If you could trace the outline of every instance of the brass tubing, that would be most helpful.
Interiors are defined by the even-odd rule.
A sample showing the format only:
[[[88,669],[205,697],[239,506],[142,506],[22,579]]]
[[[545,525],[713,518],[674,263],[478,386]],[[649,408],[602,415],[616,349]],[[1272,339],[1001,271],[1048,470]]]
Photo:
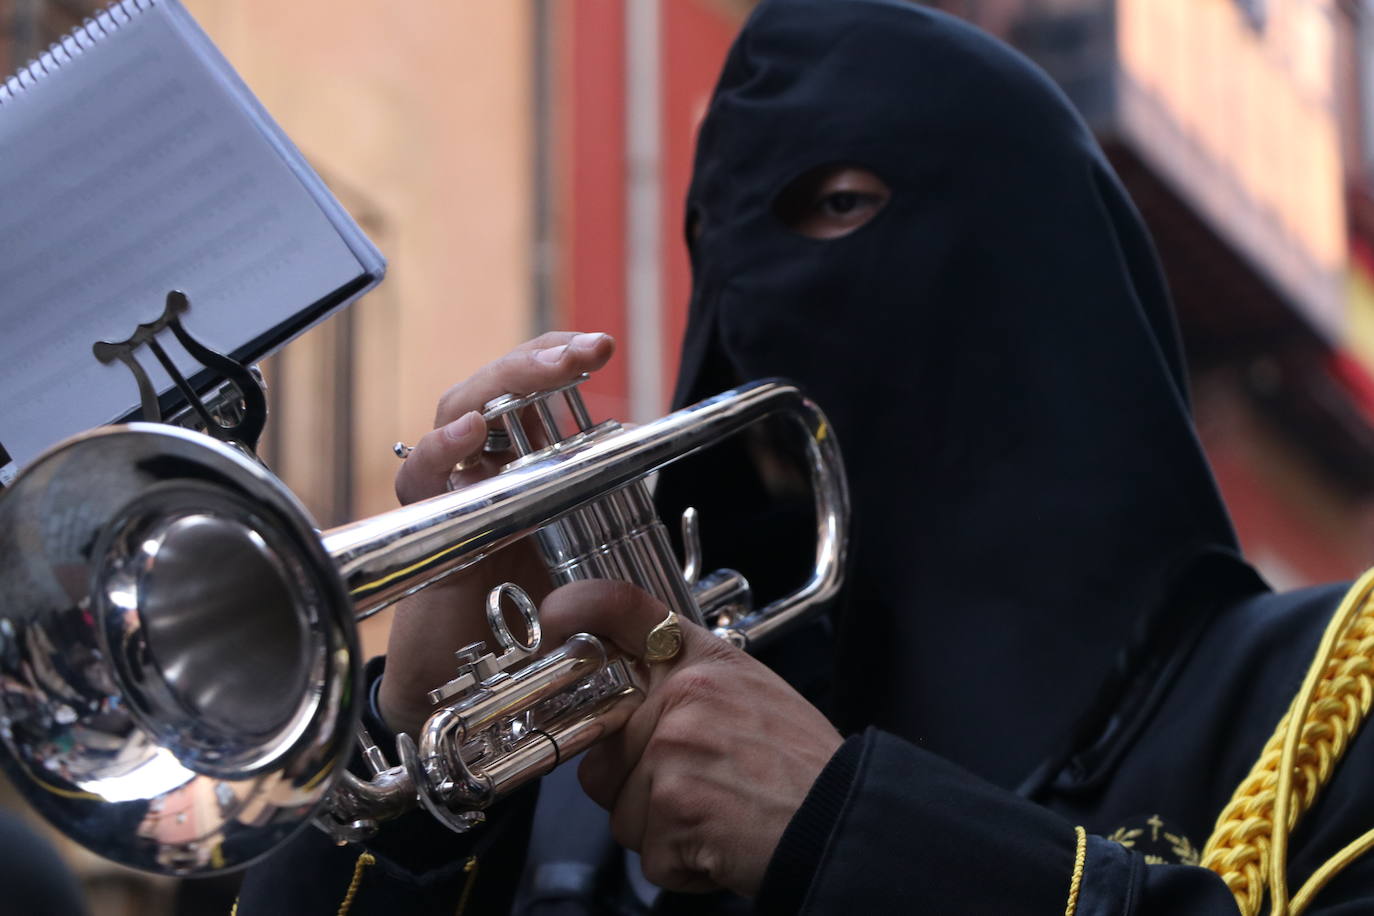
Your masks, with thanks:
[[[843,567],[842,531],[848,500],[837,443],[820,409],[791,385],[773,379],[742,386],[639,427],[591,438],[579,446],[532,460],[471,486],[324,532],[323,545],[336,564],[361,619],[567,513],[702,448],[712,445],[769,415],[786,414],[796,421],[806,434],[817,507],[818,540],[813,575],[800,592],[748,619],[755,631],[739,635],[739,641],[752,642],[772,635],[785,621],[828,598],[838,589]]]

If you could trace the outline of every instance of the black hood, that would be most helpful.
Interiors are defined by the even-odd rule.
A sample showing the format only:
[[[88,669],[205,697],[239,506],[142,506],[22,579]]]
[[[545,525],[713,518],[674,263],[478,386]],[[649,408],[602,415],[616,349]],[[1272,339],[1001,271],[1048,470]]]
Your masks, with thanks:
[[[1010,786],[1078,736],[1117,694],[1145,646],[1169,649],[1163,621],[1185,628],[1224,600],[1263,587],[1239,560],[1236,539],[1190,421],[1183,362],[1168,295],[1148,234],[1098,147],[1061,92],[1037,68],[987,35],[955,19],[899,0],[764,0],[731,51],[700,133],[688,209],[701,228],[692,245],[694,286],[676,402],[686,404],[740,380],[782,375],[800,383],[828,413],[845,454],[855,507],[854,560],[838,624],[835,718],[847,730],[874,723]],[[665,475],[662,501],[700,506],[706,543],[723,531],[738,552],[721,558],[749,574],[781,544],[807,541],[806,526],[758,516],[760,482],[717,453]],[[791,232],[773,212],[778,193],[801,174],[832,162],[864,166],[891,186],[891,200],[871,222],[846,237],[823,242]]]

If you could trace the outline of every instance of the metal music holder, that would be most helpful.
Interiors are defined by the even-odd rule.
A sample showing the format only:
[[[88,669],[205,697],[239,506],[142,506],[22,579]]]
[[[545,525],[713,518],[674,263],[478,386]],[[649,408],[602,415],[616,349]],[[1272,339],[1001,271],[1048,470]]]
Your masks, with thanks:
[[[11,484],[17,474],[17,469],[10,455],[1,442],[0,445],[0,492],[3,492],[5,488]]]
[[[267,402],[260,374],[199,342],[185,330],[180,319],[191,307],[183,291],[173,290],[167,294],[163,315],[151,323],[138,325],[132,336],[121,342],[98,341],[91,347],[96,359],[107,365],[117,360],[129,368],[138,384],[143,420],[193,427],[221,441],[236,445],[253,455],[266,422]],[[208,399],[202,399],[169,357],[156,336],[165,329],[170,329],[175,338],[190,355],[218,376],[213,395]],[[168,419],[164,418],[156,390],[134,352],[145,344],[167,373],[186,402],[187,407]]]

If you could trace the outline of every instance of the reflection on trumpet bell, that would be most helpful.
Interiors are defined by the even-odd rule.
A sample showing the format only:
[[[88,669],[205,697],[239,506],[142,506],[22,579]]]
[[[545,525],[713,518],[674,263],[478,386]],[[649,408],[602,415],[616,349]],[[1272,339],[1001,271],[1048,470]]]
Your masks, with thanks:
[[[340,838],[354,838],[420,804],[456,830],[475,823],[490,802],[545,772],[621,724],[641,695],[633,666],[584,633],[540,656],[537,612],[520,591],[504,585],[488,605],[496,649],[473,645],[460,652],[456,676],[431,694],[439,708],[416,737],[400,736],[397,767],[363,741],[374,778],[363,780],[342,770],[357,724],[360,681],[355,615],[364,615],[532,533],[556,582],[616,576],[637,583],[674,610],[742,646],[764,642],[835,594],[842,573],[848,502],[838,449],[819,410],[785,382],[764,381],[739,388],[635,429],[591,422],[573,391],[562,391],[577,429],[563,436],[541,392],[487,405],[519,454],[502,472],[478,484],[319,535],[296,499],[268,472],[240,452],[192,431],[144,423],[101,429],[69,441],[36,460],[0,499],[0,729],[6,748],[0,759],[35,808],[94,852],[134,867],[189,875],[239,867],[271,850],[312,817]],[[806,438],[816,500],[817,542],[814,572],[798,591],[762,609],[751,609],[745,579],[730,570],[699,576],[699,559],[680,571],[642,478],[656,469],[773,415],[790,416]],[[522,639],[511,633],[499,608],[512,600],[526,625]],[[545,425],[534,438],[522,427],[522,411]]]
[[[159,424],[98,429],[40,457],[0,499],[0,582],[6,597],[0,621],[0,710],[6,753],[0,757],[20,791],[50,821],[97,854],[152,871],[198,873],[232,867],[260,855],[298,830],[302,814],[321,802],[338,761],[347,755],[359,678],[355,630],[347,597],[336,577],[317,574],[333,567],[303,511],[276,479],[239,451],[193,432]]]

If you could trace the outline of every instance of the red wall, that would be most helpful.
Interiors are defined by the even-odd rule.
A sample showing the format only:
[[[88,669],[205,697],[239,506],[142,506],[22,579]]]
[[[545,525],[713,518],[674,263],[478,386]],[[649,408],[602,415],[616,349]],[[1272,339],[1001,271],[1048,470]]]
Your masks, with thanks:
[[[626,315],[625,0],[577,0],[559,6],[558,41],[557,141],[561,248],[559,325],[580,330],[600,330],[613,334],[626,347]],[[690,292],[690,271],[683,238],[684,203],[690,176],[696,131],[727,51],[741,21],[707,0],[656,0],[660,3],[661,145],[664,333],[662,359],[665,397],[671,395]],[[629,407],[624,353],[584,388],[594,416],[628,416]]]
[[[560,225],[559,323],[562,328],[612,333],[623,346],[626,339],[625,228],[625,67],[624,0],[580,0],[555,6],[561,13],[555,45],[563,52],[555,65],[561,76],[555,93]],[[622,354],[582,389],[593,418],[628,416],[626,361]]]
[[[1332,487],[1319,468],[1283,430],[1274,426],[1244,393],[1239,384],[1200,378],[1194,388],[1195,415],[1201,438],[1246,555],[1277,588],[1351,579],[1369,565],[1374,521],[1367,506]]]
[[[669,0],[663,3],[664,75],[662,108],[663,194],[664,337],[663,345],[664,389],[670,397],[678,369],[680,344],[685,326],[691,287],[690,265],[684,240],[685,200],[691,175],[696,134],[731,42],[742,23],[702,0]]]

